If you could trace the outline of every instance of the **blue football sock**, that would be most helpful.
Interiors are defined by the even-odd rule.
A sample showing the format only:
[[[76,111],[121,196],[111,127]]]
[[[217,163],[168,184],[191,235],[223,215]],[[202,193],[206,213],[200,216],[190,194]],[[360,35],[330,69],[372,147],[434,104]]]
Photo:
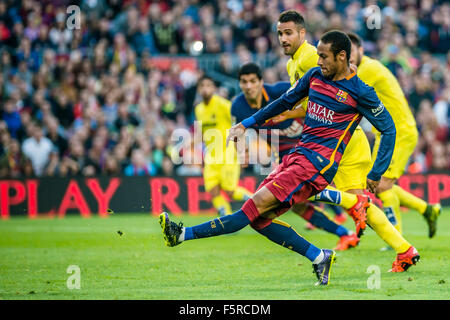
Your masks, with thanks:
[[[309,222],[315,226],[331,233],[335,234],[340,237],[344,235],[348,235],[348,229],[335,223],[334,221],[328,218],[325,214],[321,212],[316,209],[314,209],[314,211],[310,219],[309,218]]]
[[[216,236],[235,232],[243,228],[248,225],[250,221],[246,215],[241,209],[235,213],[218,218],[212,220],[196,226],[190,227],[185,227],[185,239],[183,240],[188,240]]]
[[[316,247],[298,234],[292,227],[285,223],[277,220],[273,220],[272,223],[262,229],[256,231],[265,236],[270,240],[280,245],[288,248],[304,256],[310,260],[310,261],[314,261],[321,251],[322,250]]]
[[[335,215],[339,215],[343,214],[343,208],[336,205],[327,204],[327,206],[326,207],[331,209]]]

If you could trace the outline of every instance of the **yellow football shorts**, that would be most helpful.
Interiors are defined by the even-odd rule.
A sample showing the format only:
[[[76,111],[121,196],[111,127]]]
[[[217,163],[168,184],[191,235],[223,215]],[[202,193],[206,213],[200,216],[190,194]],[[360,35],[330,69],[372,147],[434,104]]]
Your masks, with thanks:
[[[352,189],[366,189],[366,184],[367,174],[369,173],[372,166],[372,161],[370,145],[363,130],[358,126],[350,140],[350,141],[345,150],[336,174],[333,181],[338,190],[345,191]]]
[[[418,141],[418,132],[416,127],[406,128],[397,127],[397,131],[395,145],[393,156],[390,165],[387,170],[383,176],[384,177],[392,179],[397,179],[403,175],[406,166],[410,157],[414,151]],[[375,142],[372,155],[373,162],[376,158],[381,138],[381,133],[376,132],[375,137]]]
[[[240,164],[237,158],[237,154],[234,146],[230,145],[225,152],[219,150],[217,154],[215,154],[216,150],[212,153],[208,152],[205,156],[203,173],[205,190],[209,191],[216,186],[220,186],[221,189],[227,191],[234,191],[238,184],[240,176]]]
[[[221,189],[227,191],[234,191],[238,184],[240,176],[240,163],[234,164],[205,164],[203,173],[205,190],[209,191],[216,186],[220,186]]]

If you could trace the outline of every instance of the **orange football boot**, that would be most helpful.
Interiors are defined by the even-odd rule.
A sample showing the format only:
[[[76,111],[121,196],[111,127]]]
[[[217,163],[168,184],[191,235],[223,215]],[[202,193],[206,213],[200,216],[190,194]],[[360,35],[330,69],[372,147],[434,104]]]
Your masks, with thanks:
[[[365,229],[367,225],[366,223],[367,219],[367,209],[370,205],[370,201],[368,197],[364,195],[358,195],[360,194],[356,195],[358,200],[356,204],[351,208],[347,210],[349,215],[352,217],[355,222],[356,230],[357,237],[359,238],[362,236]]]
[[[393,263],[392,268],[389,272],[403,272],[407,271],[410,266],[414,265],[420,260],[420,256],[417,250],[412,246],[405,252],[397,255],[396,259]]]

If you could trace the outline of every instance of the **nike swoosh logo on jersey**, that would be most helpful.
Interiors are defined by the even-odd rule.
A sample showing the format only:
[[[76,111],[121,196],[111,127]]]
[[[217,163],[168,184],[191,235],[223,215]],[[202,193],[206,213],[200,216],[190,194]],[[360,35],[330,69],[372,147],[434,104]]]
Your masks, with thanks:
[[[273,185],[279,188],[284,189],[283,187],[279,185],[275,182],[273,182]]]

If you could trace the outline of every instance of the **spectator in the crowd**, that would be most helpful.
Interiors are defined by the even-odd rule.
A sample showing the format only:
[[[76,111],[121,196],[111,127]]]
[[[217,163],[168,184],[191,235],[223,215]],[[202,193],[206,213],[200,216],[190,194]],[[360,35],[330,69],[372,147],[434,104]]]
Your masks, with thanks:
[[[57,152],[59,156],[61,156],[65,153],[68,148],[68,144],[67,140],[64,136],[64,132],[62,128],[60,127],[59,122],[55,117],[49,117],[46,122],[46,127],[47,131],[46,135],[51,141],[56,149],[56,153]]]
[[[101,172],[105,175],[110,176],[116,176],[121,175],[122,171],[119,163],[115,156],[112,154],[107,154],[105,158],[104,170]]]
[[[146,175],[150,176],[155,175],[157,170],[151,162],[146,159],[143,152],[139,148],[132,151],[131,159],[131,163],[125,168],[124,173],[127,176],[139,176]]]
[[[22,128],[22,124],[19,112],[17,107],[12,100],[9,100],[5,102],[4,111],[2,117],[6,124],[10,133],[13,138],[18,138],[19,132]]]
[[[60,159],[59,153],[57,149],[53,149],[51,153],[50,152],[49,160],[46,166],[45,171],[45,175],[47,176],[54,177],[59,176],[60,172],[59,173]]]
[[[129,164],[128,150],[127,146],[123,143],[118,143],[114,148],[113,153],[114,157],[118,163],[119,168],[122,173]]]
[[[114,122],[114,126],[117,131],[121,131],[123,127],[125,127],[130,126],[135,127],[139,125],[139,122],[134,115],[130,114],[128,110],[128,106],[124,103],[120,103],[118,109],[118,116],[116,120]]]
[[[174,17],[172,11],[167,11],[162,13],[161,20],[157,22],[153,25],[153,33],[155,34],[155,38],[156,46],[159,52],[164,53],[171,53],[173,54],[178,52],[178,47],[177,43],[178,41],[177,36],[176,27],[174,23]]]
[[[151,56],[158,53],[153,35],[150,29],[149,21],[145,16],[139,19],[138,31],[133,34],[132,38],[132,42],[137,54],[137,55],[141,56],[145,52],[149,53]]]
[[[0,178],[18,178],[25,174],[25,165],[31,161],[22,153],[19,143],[16,139],[11,139],[5,151],[6,151],[0,158]]]
[[[170,158],[166,156],[163,159],[161,169],[161,175],[166,176],[173,176],[174,174],[174,166]]]
[[[105,160],[107,153],[105,146],[106,141],[103,137],[99,135],[95,135],[92,141],[92,145],[87,154],[86,158],[86,162],[83,169],[83,175],[88,176],[96,175],[100,174],[104,165]]]
[[[71,175],[81,175],[84,167],[86,163],[86,158],[84,152],[84,147],[82,143],[75,137],[69,142],[69,153],[63,157],[61,161],[59,171],[62,176]]]
[[[34,124],[32,131],[32,136],[24,140],[22,147],[22,152],[30,159],[33,166],[34,173],[38,176],[44,175],[44,169],[49,159],[50,154],[54,147],[52,143],[48,138],[43,135],[43,128],[38,124]]]

